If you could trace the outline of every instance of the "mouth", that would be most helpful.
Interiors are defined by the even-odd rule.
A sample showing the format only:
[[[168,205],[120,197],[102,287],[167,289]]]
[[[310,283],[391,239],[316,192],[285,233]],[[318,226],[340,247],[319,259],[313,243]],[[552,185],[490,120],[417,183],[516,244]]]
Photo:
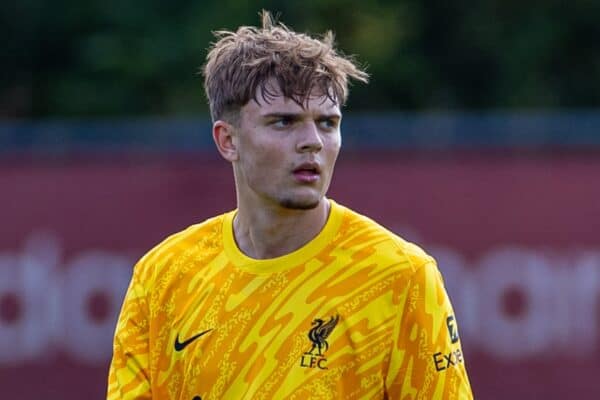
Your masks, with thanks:
[[[294,177],[300,182],[305,183],[311,183],[317,181],[320,177],[321,172],[320,167],[317,163],[304,163],[294,169],[293,172]]]

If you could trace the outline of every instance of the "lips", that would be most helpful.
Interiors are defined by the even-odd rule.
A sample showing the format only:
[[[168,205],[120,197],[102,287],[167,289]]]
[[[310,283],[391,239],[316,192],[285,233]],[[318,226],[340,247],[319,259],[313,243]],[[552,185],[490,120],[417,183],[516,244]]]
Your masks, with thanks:
[[[293,170],[293,174],[296,179],[297,180],[304,183],[309,183],[317,181],[319,179],[321,171],[319,165],[316,163],[303,163],[297,167]]]

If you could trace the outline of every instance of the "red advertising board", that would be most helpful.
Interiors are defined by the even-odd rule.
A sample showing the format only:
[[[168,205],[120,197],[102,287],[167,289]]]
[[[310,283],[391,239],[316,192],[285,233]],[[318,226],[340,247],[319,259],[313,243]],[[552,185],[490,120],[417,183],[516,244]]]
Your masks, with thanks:
[[[341,156],[329,196],[373,218],[408,239],[417,242],[437,258],[457,313],[466,361],[476,399],[529,399],[600,398],[600,196],[600,153],[552,153],[536,154],[430,152],[414,154],[407,151],[399,153],[354,153]],[[103,399],[115,320],[135,260],[166,235],[236,206],[230,166],[213,155],[198,154],[176,157],[79,158],[66,161],[13,159],[0,161],[0,383],[3,399]]]

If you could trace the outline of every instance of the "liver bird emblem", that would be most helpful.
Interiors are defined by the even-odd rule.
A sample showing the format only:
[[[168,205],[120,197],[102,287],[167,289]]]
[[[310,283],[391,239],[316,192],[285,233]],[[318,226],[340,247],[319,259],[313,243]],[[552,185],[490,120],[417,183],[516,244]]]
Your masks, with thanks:
[[[312,343],[311,349],[307,352],[305,354],[313,355],[313,351],[317,350],[318,356],[322,356],[322,353],[327,351],[329,347],[327,340],[326,340],[333,330],[337,324],[339,320],[339,315],[335,315],[330,318],[327,322],[319,318],[313,320],[312,324],[313,326],[308,333],[308,337]]]

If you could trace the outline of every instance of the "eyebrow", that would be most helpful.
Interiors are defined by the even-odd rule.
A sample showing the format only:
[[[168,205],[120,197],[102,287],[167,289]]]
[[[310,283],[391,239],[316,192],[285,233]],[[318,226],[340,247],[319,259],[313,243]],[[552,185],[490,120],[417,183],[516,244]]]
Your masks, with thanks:
[[[286,112],[275,112],[271,113],[260,116],[265,119],[274,118],[281,118],[300,119],[304,114],[300,112],[296,113]],[[341,114],[337,113],[332,113],[328,114],[319,114],[316,119],[341,119]]]

